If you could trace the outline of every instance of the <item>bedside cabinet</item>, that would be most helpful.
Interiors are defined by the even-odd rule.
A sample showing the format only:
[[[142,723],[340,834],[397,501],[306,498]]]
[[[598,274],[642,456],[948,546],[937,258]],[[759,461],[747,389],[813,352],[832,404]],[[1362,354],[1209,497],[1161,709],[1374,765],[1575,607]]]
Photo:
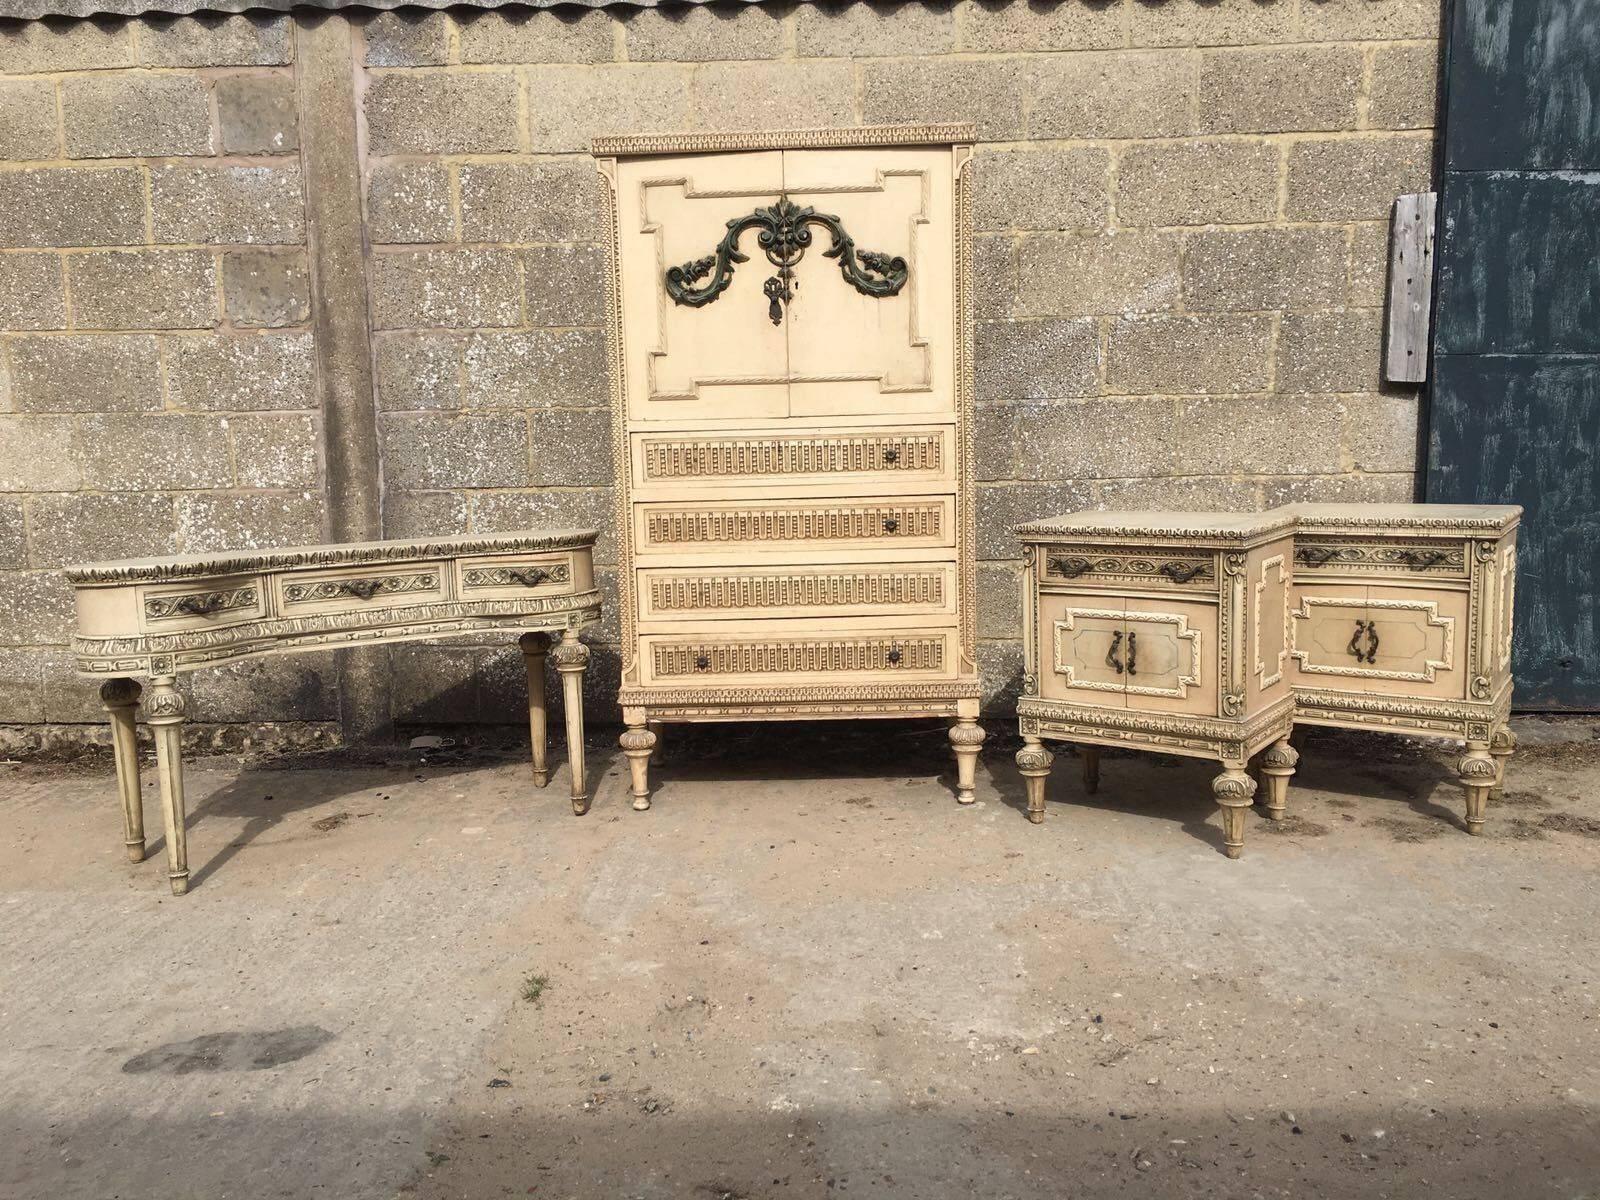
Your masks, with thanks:
[[[1291,621],[1289,673],[1295,695],[1297,723],[1383,731],[1466,741],[1457,771],[1466,793],[1466,828],[1481,834],[1487,799],[1500,785],[1515,741],[1507,725],[1512,689],[1510,658],[1516,567],[1516,530],[1522,510],[1515,506],[1300,504],[1281,509],[1295,520],[1295,595]]]
[[[1289,615],[1293,582],[1293,518],[1280,511],[1257,516],[1221,513],[1085,512],[1022,526],[1015,531],[1023,543],[1025,672],[1018,710],[1024,745],[1015,758],[1026,782],[1029,820],[1043,821],[1045,783],[1053,757],[1044,743],[1069,740],[1083,748],[1087,790],[1098,785],[1098,747],[1110,745],[1211,759],[1223,765],[1211,788],[1222,813],[1226,853],[1236,859],[1243,848],[1244,819],[1257,787],[1245,766],[1260,751],[1268,814],[1281,818],[1297,755],[1288,743],[1295,707],[1290,682]]]

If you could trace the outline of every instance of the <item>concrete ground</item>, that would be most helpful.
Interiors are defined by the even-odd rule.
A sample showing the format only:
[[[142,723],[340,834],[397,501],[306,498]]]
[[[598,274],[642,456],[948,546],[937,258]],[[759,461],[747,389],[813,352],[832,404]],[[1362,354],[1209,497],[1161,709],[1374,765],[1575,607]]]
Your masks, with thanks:
[[[126,864],[109,770],[0,766],[0,1197],[25,1198],[422,1197],[649,1198],[1280,1196],[1593,1197],[1600,1193],[1600,742],[1590,724],[1525,725],[1506,794],[1481,840],[1464,834],[1447,752],[1392,738],[1311,733],[1286,824],[1251,817],[1243,860],[1226,860],[1202,762],[1108,754],[1100,796],[1084,798],[1071,754],[1058,756],[1047,823],[1032,827],[998,721],[972,809],[953,803],[943,730],[922,725],[665,730],[654,811],[629,811],[620,758],[596,736],[594,811],[571,816],[564,769],[539,793],[510,752],[400,752],[363,761],[203,762],[190,771],[192,894],[171,898],[160,861]]]

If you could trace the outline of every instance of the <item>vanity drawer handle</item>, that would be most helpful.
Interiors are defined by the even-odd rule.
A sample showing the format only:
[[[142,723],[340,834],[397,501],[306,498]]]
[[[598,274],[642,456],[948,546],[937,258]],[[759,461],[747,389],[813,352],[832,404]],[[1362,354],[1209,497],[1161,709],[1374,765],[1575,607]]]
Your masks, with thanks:
[[[221,593],[211,593],[205,595],[186,596],[179,600],[176,606],[177,611],[194,616],[208,616],[222,609],[226,603],[226,599]]]
[[[551,573],[546,569],[534,567],[524,569],[518,568],[508,569],[506,573],[508,578],[527,587],[535,587],[551,579]]]
[[[363,600],[369,600],[382,589],[384,581],[377,579],[340,580],[336,589],[338,594],[355,596]]]

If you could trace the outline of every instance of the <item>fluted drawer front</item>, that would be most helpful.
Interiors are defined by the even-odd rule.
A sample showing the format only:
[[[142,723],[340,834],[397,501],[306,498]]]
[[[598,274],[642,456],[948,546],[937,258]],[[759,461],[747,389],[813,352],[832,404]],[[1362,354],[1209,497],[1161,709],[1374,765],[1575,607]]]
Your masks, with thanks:
[[[779,484],[847,482],[869,476],[885,481],[946,482],[954,481],[953,426],[931,426],[889,430],[846,430],[800,434],[783,432],[717,435],[700,432],[634,434],[634,486],[648,490],[698,486],[756,487]]]
[[[689,505],[650,502],[634,505],[635,541],[641,555],[710,552],[722,550],[789,550],[802,545],[822,548],[851,546],[938,547],[954,545],[954,496],[823,501],[719,502]]]
[[[780,636],[684,637],[669,635],[644,635],[641,639],[646,683],[723,686],[744,682],[769,686],[775,677],[784,676],[795,685],[849,680],[866,682],[897,678],[952,678],[956,659],[955,631],[916,629],[829,634],[821,632]]]
[[[744,619],[775,612],[787,616],[846,616],[876,613],[903,615],[955,615],[958,586],[953,562],[868,563],[837,566],[678,568],[653,568],[639,572],[639,599],[641,620]]]

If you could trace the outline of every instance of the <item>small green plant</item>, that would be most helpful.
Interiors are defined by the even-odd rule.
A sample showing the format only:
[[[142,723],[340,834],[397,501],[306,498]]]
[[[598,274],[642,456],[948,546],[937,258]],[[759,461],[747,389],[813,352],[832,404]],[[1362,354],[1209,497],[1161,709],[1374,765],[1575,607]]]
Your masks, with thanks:
[[[542,1007],[542,997],[550,982],[548,974],[530,974],[524,979],[521,990],[521,998],[525,1001]]]

